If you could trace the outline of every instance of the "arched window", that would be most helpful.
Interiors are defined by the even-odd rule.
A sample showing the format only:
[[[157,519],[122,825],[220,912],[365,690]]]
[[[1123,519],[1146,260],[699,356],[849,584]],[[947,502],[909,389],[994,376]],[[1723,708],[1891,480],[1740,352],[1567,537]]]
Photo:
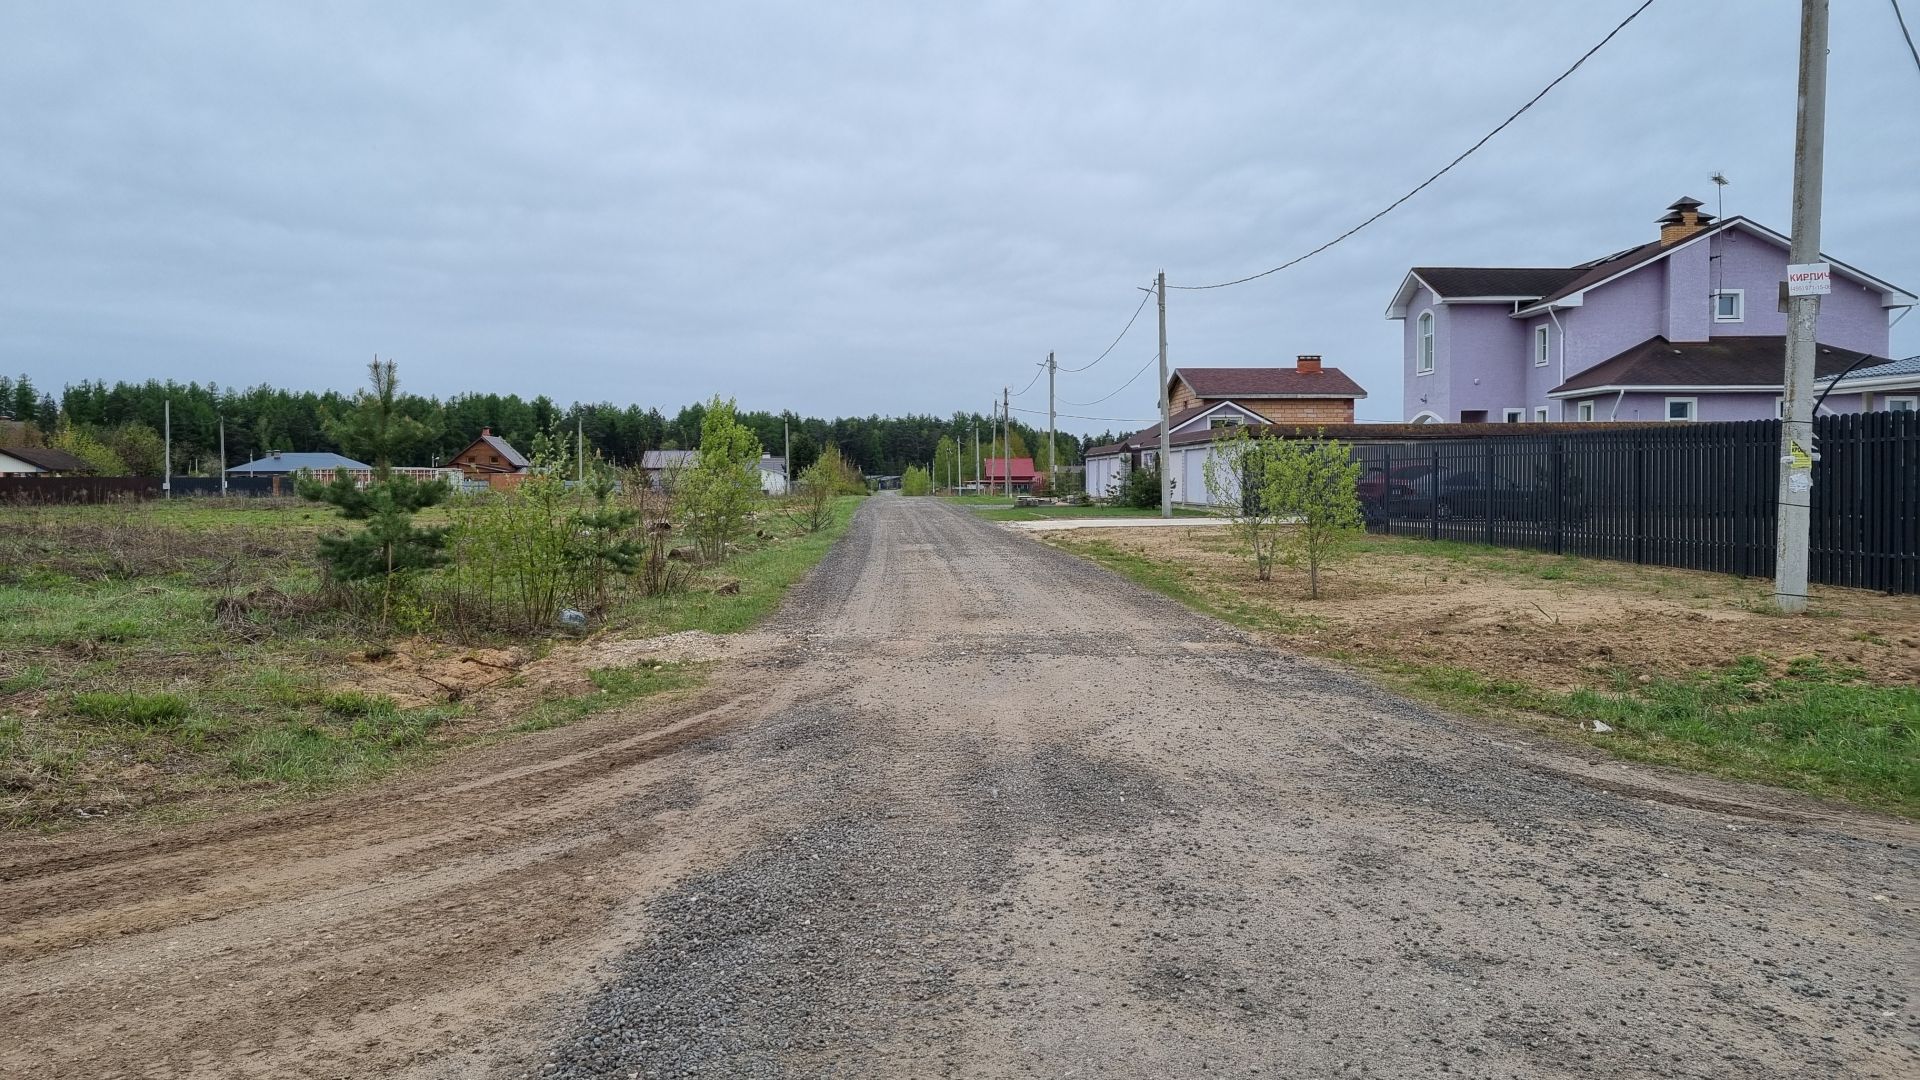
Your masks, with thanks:
[[[1433,312],[1427,311],[1421,314],[1418,321],[1417,366],[1416,370],[1418,374],[1431,373],[1434,369],[1434,327]]]

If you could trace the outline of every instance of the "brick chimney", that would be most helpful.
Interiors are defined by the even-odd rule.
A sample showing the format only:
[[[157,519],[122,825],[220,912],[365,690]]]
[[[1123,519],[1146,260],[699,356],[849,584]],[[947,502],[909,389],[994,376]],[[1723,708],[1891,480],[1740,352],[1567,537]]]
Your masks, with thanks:
[[[1684,197],[1670,205],[1668,214],[1657,220],[1660,227],[1659,242],[1664,245],[1674,244],[1703,230],[1714,220],[1712,215],[1700,212],[1701,202],[1690,197]]]
[[[1319,373],[1322,369],[1322,356],[1316,355],[1297,355],[1296,370],[1301,373]]]
[[[491,436],[490,427],[483,427],[481,433],[480,432],[481,437]]]

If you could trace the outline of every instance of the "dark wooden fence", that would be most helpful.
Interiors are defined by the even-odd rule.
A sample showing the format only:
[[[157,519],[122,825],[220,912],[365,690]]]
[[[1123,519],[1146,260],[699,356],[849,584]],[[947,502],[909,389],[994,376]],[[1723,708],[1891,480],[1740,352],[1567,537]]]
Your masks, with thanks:
[[[0,504],[67,504],[108,503],[162,498],[163,494],[160,477],[25,476],[21,477],[0,477]],[[219,478],[172,477],[172,495],[177,498],[219,496]],[[229,477],[227,494],[231,497],[274,495],[270,477]]]
[[[1437,441],[1359,444],[1354,453],[1364,466],[1361,493],[1369,521],[1388,532],[1762,577],[1773,575],[1780,422],[1754,421]],[[1814,582],[1900,593],[1920,593],[1920,412],[1821,416],[1815,423],[1810,576]]]

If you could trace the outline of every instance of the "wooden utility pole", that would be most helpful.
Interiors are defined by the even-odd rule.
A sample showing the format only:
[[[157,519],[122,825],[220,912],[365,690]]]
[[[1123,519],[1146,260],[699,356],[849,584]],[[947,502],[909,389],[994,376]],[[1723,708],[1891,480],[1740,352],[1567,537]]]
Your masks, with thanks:
[[[226,461],[224,431],[224,415],[219,418],[219,457],[220,484],[219,489],[222,496],[226,495],[228,491],[225,461]]]
[[[1781,432],[1774,600],[1780,612],[1795,613],[1806,609],[1814,448],[1812,415],[1819,295],[1789,295]],[[1819,262],[1828,40],[1828,0],[1802,0],[1790,263],[1799,266]]]
[[[1158,302],[1159,342],[1160,427],[1158,452],[1161,489],[1161,517],[1171,518],[1172,488],[1170,449],[1170,408],[1166,321],[1165,271],[1159,271],[1156,280],[1156,291]]]
[[[170,399],[166,399],[163,404],[163,425],[164,429],[163,442],[163,481],[162,485],[164,498],[171,499],[171,454]]]
[[[791,442],[790,421],[783,420],[783,452],[784,456],[783,469],[783,494],[791,493],[793,489],[793,463],[791,453]]]
[[[583,415],[576,413],[576,480],[578,484],[584,485],[584,452]]]

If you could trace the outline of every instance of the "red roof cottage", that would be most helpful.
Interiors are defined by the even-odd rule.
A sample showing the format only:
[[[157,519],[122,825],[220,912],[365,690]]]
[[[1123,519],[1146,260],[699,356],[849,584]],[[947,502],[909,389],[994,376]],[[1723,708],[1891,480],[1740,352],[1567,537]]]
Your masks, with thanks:
[[[983,480],[991,490],[1004,491],[1010,478],[1013,491],[1017,493],[1031,493],[1038,478],[1034,460],[1030,457],[1018,457],[1010,459],[989,457],[983,462]]]

